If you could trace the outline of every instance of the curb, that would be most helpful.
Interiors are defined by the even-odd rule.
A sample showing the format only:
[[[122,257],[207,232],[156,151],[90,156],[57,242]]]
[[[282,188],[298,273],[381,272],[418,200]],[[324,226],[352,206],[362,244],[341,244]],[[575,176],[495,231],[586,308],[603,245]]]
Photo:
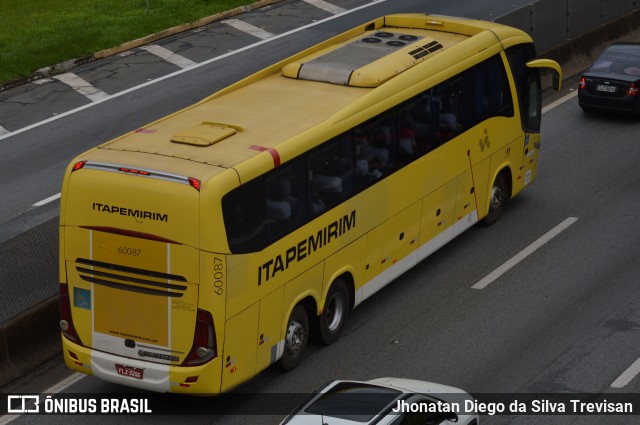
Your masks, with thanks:
[[[282,0],[260,0],[255,2],[226,11],[222,12],[188,23],[180,25],[131,41],[127,42],[115,47],[102,50],[90,55],[79,58],[67,60],[58,64],[40,69],[35,72],[29,77],[23,77],[8,81],[0,84],[0,92],[43,78],[63,73],[77,66],[124,52],[131,49],[186,31],[200,27],[247,12],[265,7],[281,2]]]

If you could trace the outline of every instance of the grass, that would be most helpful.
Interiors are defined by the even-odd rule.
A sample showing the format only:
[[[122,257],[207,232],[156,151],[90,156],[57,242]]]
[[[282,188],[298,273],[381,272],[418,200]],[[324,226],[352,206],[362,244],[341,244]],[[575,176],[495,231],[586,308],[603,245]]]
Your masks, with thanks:
[[[171,27],[190,22],[227,10],[252,3],[256,0],[148,0],[150,10],[147,15],[147,0],[0,0],[0,83],[22,77],[27,77],[39,69],[69,60],[82,57]]]

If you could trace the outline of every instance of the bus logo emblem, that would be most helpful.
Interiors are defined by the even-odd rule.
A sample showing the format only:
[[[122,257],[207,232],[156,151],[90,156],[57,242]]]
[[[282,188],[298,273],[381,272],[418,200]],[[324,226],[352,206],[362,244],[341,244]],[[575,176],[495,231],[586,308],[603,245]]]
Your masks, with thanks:
[[[482,152],[484,152],[486,148],[488,148],[490,147],[490,143],[488,135],[488,131],[485,127],[484,132],[484,139],[481,138],[479,141],[479,145]]]

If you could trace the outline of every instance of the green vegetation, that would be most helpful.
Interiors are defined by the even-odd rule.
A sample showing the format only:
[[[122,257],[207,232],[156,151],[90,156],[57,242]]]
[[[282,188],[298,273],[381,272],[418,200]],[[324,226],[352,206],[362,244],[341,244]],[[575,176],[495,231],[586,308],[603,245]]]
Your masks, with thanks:
[[[0,0],[1,9],[0,16],[0,82],[31,75],[36,70],[72,59],[79,58],[172,27],[251,3],[257,0],[70,0]],[[150,6],[147,15],[147,2]]]

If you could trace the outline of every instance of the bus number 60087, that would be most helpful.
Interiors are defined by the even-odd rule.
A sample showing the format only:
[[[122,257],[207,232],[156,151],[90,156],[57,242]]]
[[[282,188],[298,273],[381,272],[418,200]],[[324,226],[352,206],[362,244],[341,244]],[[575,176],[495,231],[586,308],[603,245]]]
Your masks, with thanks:
[[[224,265],[223,260],[217,257],[214,257],[214,285],[215,289],[214,290],[216,294],[220,295],[224,292],[222,288],[224,280]]]

